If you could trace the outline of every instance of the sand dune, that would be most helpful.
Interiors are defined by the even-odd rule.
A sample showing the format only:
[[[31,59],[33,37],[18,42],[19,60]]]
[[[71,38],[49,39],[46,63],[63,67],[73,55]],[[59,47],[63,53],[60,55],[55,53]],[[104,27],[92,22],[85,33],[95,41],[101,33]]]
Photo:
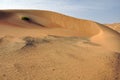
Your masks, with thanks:
[[[42,31],[44,28],[51,28],[55,27],[54,29],[60,28],[65,29],[69,29],[70,31],[77,32],[77,35],[82,36],[89,36],[87,37],[95,35],[100,32],[99,28],[96,23],[91,21],[85,20],[81,20],[70,17],[56,13],[47,11],[25,11],[17,10],[19,11],[14,10],[16,11],[12,10],[14,11],[2,11],[1,15],[3,16],[1,17],[8,15],[10,15],[10,17],[6,17],[8,18],[4,20],[2,18],[1,25],[3,23],[3,24],[7,22],[8,25],[11,26],[8,24],[14,25],[15,27],[34,28],[39,28],[41,29],[42,27]],[[44,26],[44,27],[39,26],[41,25],[35,25],[37,24],[27,22],[27,21],[22,20],[21,21],[22,17],[27,17],[33,21],[34,22],[38,24],[40,24]],[[74,20],[74,24],[73,22]],[[7,14],[8,13],[10,14]]]
[[[120,78],[120,68],[119,70],[120,64],[119,62],[120,58],[120,34],[116,31],[102,24],[92,21],[88,20],[78,19],[58,13],[49,11],[37,10],[1,10],[0,13],[0,80],[119,80]]]

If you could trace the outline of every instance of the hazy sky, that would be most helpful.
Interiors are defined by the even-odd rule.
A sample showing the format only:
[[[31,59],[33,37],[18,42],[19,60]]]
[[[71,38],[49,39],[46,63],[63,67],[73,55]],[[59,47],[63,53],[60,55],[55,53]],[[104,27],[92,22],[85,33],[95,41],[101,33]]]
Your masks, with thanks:
[[[102,23],[109,23],[120,22],[120,0],[0,0],[0,9],[35,9],[50,10],[58,12],[69,15],[75,17],[79,18],[92,20]]]

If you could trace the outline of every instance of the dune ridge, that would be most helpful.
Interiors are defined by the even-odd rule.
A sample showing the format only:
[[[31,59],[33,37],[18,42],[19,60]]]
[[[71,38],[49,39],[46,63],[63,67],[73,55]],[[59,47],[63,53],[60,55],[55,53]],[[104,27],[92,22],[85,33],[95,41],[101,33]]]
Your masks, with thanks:
[[[39,23],[43,25],[45,25],[43,26],[50,28],[48,27],[53,27],[64,28],[69,29],[75,31],[77,31],[80,36],[91,36],[96,34],[99,33],[99,27],[96,26],[98,25],[94,22],[86,20],[82,20],[74,18],[60,14],[48,11],[36,11],[32,10],[34,11],[30,10],[25,11],[23,10],[17,10],[13,11],[15,10],[10,11],[12,10],[6,12],[5,10],[4,13],[9,13],[13,15],[13,17],[7,20],[10,24],[10,22],[13,23],[10,21],[19,21],[17,22],[16,23],[17,26],[23,26],[17,23],[21,22],[22,24],[22,20],[20,19],[23,15],[24,18],[24,16],[29,18],[33,20],[34,22]],[[26,24],[28,23],[24,23],[24,25]],[[73,22],[74,20],[74,24]],[[94,32],[93,30],[94,28]],[[36,13],[33,13],[34,12]],[[15,25],[15,22],[14,23]]]

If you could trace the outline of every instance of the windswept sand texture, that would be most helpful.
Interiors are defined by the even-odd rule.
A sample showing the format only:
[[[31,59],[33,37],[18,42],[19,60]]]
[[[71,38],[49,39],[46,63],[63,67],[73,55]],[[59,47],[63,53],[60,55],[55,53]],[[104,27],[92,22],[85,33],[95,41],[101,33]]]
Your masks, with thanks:
[[[32,10],[1,10],[0,13],[0,80],[120,80],[120,34],[116,31],[104,25],[91,21],[88,20],[78,19],[60,14],[58,13],[48,11]]]

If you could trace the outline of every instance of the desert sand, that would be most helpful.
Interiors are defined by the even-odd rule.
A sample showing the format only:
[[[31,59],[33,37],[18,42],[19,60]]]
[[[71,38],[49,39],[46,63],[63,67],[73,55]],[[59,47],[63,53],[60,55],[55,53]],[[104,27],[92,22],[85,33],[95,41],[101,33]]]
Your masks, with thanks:
[[[1,10],[0,13],[0,80],[120,80],[120,33],[106,25],[101,24],[93,21],[75,18],[58,13],[49,11],[39,10]]]

